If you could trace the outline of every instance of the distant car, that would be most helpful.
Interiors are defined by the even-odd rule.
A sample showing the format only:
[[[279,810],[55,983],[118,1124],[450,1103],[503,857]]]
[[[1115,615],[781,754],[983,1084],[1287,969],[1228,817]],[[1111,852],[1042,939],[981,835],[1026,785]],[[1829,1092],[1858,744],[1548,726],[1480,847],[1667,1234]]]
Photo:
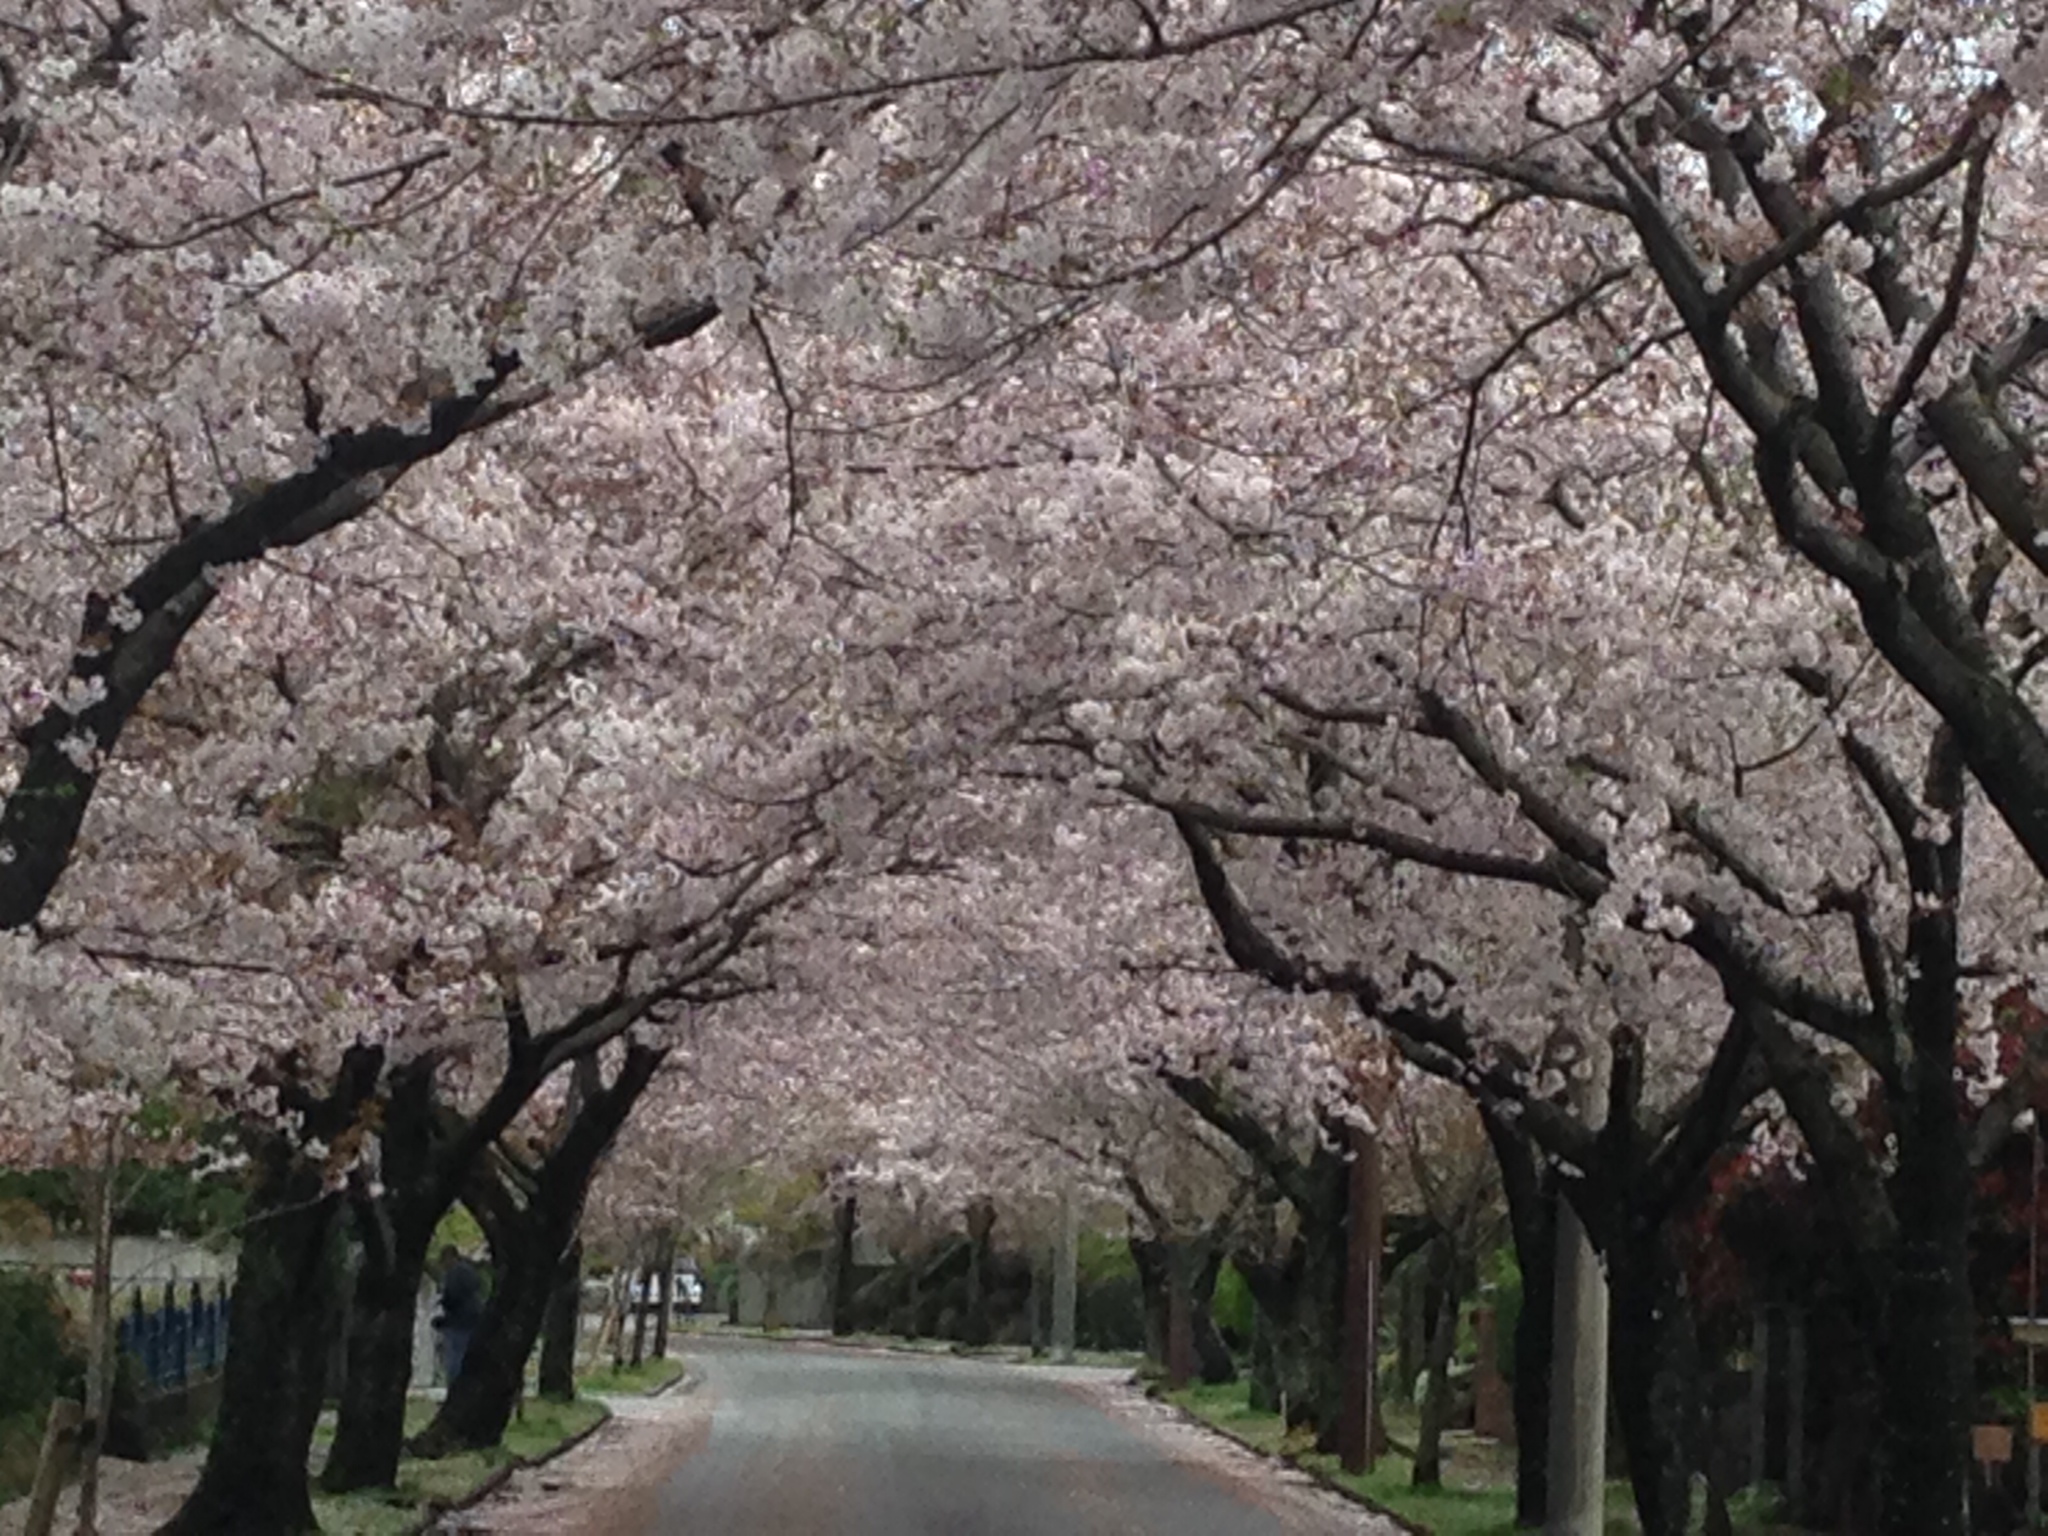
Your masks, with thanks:
[[[704,1292],[701,1277],[693,1271],[678,1271],[673,1274],[670,1295],[672,1304],[686,1310],[695,1311],[702,1305]],[[631,1285],[632,1305],[653,1304],[659,1300],[659,1286],[654,1287],[653,1294],[648,1294],[645,1278],[636,1276]]]

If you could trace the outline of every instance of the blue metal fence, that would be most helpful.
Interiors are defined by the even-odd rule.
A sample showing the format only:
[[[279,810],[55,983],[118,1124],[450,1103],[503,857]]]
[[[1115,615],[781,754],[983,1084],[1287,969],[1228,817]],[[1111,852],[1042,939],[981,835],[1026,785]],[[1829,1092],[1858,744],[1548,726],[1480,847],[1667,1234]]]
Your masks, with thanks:
[[[196,1280],[182,1303],[173,1284],[166,1284],[156,1307],[148,1307],[142,1290],[132,1293],[130,1310],[118,1323],[119,1348],[137,1361],[141,1385],[152,1391],[174,1389],[217,1372],[224,1365],[232,1301],[223,1286],[212,1299],[206,1298]]]

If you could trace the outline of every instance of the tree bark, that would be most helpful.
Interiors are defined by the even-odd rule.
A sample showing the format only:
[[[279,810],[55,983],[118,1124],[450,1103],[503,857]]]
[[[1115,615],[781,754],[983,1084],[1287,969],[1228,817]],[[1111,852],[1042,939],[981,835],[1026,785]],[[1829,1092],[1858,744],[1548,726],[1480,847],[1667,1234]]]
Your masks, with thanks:
[[[1192,1277],[1189,1273],[1189,1257],[1183,1245],[1162,1244],[1165,1262],[1166,1321],[1165,1336],[1166,1381],[1169,1389],[1178,1390],[1187,1387],[1194,1377],[1197,1365],[1194,1341]]]
[[[336,1436],[321,1474],[321,1487],[333,1493],[395,1484],[404,1438],[404,1416],[413,1363],[414,1323],[433,1234],[456,1194],[447,1129],[437,1124],[436,1059],[425,1055],[395,1070],[383,1103],[379,1134],[382,1194],[373,1194],[358,1180],[349,1195],[361,1255],[349,1301],[346,1369],[337,1413]]]
[[[322,1169],[309,1165],[284,1138],[266,1133],[255,1140],[260,1177],[238,1258],[221,1405],[205,1463],[190,1496],[157,1536],[295,1536],[315,1529],[306,1464],[321,1403],[330,1337],[341,1310],[332,1255],[341,1199],[325,1188]],[[333,1145],[355,1125],[383,1067],[381,1050],[359,1046],[348,1051],[330,1094],[317,1101],[287,1082],[284,1105],[301,1110],[304,1134]]]
[[[835,1202],[831,1313],[831,1330],[837,1336],[846,1336],[854,1331],[853,1305],[854,1287],[854,1241],[857,1225],[856,1198],[848,1193]]]
[[[1427,1382],[1422,1406],[1411,1483],[1418,1488],[1442,1485],[1442,1439],[1451,1408],[1450,1369],[1461,1311],[1460,1259],[1447,1235],[1431,1245],[1426,1271],[1424,1313],[1427,1340],[1424,1365]]]
[[[1701,1451],[1698,1347],[1692,1311],[1663,1230],[1637,1227],[1611,1241],[1606,1255],[1611,1296],[1611,1376],[1642,1536],[1685,1536],[1691,1525],[1692,1476]]]
[[[549,1298],[542,1329],[538,1384],[539,1395],[552,1401],[567,1402],[576,1398],[576,1359],[582,1315],[582,1242],[573,1240],[563,1258],[555,1286]]]
[[[1545,1179],[1529,1138],[1487,1106],[1480,1106],[1481,1117],[1501,1175],[1522,1289],[1521,1304],[1514,1331],[1515,1373],[1511,1388],[1516,1438],[1516,1526],[1539,1528],[1545,1521],[1549,1454],[1549,1401],[1557,1274],[1556,1243],[1558,1201]]]
[[[1900,1157],[1891,1184],[1899,1234],[1884,1366],[1884,1528],[1889,1536],[1963,1536],[1973,1385],[1974,1323],[1969,1281],[1968,1217],[1972,1205],[1967,1159],[1953,1091],[1945,1073],[1916,1092],[1897,1121]]]
[[[1185,1327],[1185,1378],[1198,1376],[1205,1384],[1220,1385],[1236,1379],[1236,1365],[1214,1321],[1213,1302],[1223,1256],[1212,1238],[1139,1238],[1133,1234],[1128,1243],[1139,1274],[1141,1297],[1146,1313],[1147,1355],[1173,1375],[1175,1327]],[[1185,1292],[1184,1322],[1176,1322],[1173,1290],[1176,1273]]]

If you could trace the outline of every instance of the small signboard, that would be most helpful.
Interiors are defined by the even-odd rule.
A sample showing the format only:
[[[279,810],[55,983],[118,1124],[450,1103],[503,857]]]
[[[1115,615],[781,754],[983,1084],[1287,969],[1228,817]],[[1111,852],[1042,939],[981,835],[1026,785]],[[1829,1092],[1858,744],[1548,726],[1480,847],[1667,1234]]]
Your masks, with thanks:
[[[2037,1402],[2032,1405],[2030,1419],[2031,1438],[2036,1443],[2048,1444],[2048,1402]]]
[[[1972,1427],[1972,1447],[1974,1459],[1988,1471],[1992,1468],[2011,1461],[2013,1433],[2010,1426],[2002,1424],[1980,1424]]]

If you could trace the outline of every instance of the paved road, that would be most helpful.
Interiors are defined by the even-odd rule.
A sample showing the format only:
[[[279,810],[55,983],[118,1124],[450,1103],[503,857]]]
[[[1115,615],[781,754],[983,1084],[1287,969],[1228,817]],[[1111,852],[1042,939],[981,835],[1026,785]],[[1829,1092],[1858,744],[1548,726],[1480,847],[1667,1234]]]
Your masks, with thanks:
[[[1141,1536],[1356,1536],[1393,1529],[1322,1493],[1288,1485],[1266,1465],[1204,1434],[1118,1409],[1104,1375],[799,1346],[701,1340],[690,1347],[711,1414],[709,1431],[661,1489],[649,1536]]]

